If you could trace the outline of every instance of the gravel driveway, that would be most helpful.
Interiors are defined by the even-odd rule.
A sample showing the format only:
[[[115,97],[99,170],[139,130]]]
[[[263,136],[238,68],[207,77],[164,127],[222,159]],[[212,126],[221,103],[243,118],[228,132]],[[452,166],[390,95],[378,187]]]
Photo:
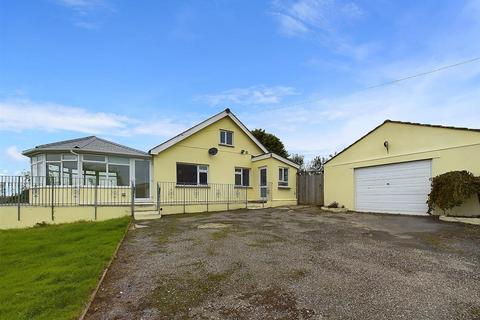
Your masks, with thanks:
[[[440,222],[433,218],[370,214],[330,214],[313,207],[298,207],[169,216],[158,220],[137,223],[148,227],[130,230],[119,253],[87,315],[86,319],[480,319],[480,228],[476,226]]]

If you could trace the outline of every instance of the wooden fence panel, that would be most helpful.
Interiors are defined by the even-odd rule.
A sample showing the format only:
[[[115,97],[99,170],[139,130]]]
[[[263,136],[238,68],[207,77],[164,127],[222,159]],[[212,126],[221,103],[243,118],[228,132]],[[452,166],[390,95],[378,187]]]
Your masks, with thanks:
[[[297,190],[298,203],[302,205],[324,205],[324,184],[323,173],[315,172],[306,172],[298,175],[297,180],[298,185]]]

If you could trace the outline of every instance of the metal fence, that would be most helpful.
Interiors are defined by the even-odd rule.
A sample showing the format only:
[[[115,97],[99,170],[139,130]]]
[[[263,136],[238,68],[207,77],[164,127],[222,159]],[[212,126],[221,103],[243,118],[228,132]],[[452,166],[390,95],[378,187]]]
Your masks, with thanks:
[[[70,177],[62,181],[53,177],[6,176],[0,176],[0,206],[108,206],[129,206],[132,202],[132,197],[134,193],[134,186],[120,186],[116,184],[116,181],[99,179],[93,182],[82,178]]]
[[[133,181],[127,186],[118,185],[116,179],[95,179],[80,177],[71,177],[61,180],[54,177],[6,176],[0,176],[0,206],[13,206],[18,208],[18,218],[19,222],[21,207],[32,206],[51,208],[53,221],[55,207],[81,206],[94,206],[95,220],[97,215],[97,207],[104,206],[130,206],[132,217],[136,211],[143,210],[135,207],[139,204],[135,202],[136,187]],[[229,210],[231,205],[244,205],[247,209],[249,202],[259,202],[264,203],[271,200],[271,182],[266,187],[266,198],[259,198],[258,191],[248,187],[236,186],[232,184],[226,184],[210,183],[204,186],[183,184],[178,184],[174,182],[157,182],[147,203],[147,207],[143,211],[151,211],[148,205],[154,206],[159,211],[161,206],[183,206],[183,211],[186,212],[185,207],[193,205],[205,205],[208,212],[210,205],[225,204],[225,209]]]
[[[198,185],[178,184],[175,182],[157,182],[157,203],[161,206],[173,206],[221,204],[245,204],[246,207],[248,202],[248,188],[244,187],[236,186],[232,184],[226,184],[210,183],[207,185]]]

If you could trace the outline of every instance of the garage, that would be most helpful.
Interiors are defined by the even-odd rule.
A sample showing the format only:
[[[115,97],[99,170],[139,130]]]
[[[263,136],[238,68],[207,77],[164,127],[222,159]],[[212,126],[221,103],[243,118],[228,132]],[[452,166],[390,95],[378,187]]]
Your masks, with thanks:
[[[353,211],[421,215],[428,214],[427,201],[431,186],[431,178],[448,172],[465,170],[476,176],[480,176],[480,129],[386,120],[337,153],[324,164],[324,203],[328,206],[341,207]],[[430,213],[434,215],[445,215],[463,217],[480,217],[480,198],[475,195],[466,200],[462,204],[446,211],[433,209]]]
[[[356,198],[355,210],[362,212],[377,212],[418,215],[426,215],[428,208],[426,203],[428,195],[430,191],[431,165],[431,160],[429,160],[400,163],[360,168],[355,168],[355,200]]]

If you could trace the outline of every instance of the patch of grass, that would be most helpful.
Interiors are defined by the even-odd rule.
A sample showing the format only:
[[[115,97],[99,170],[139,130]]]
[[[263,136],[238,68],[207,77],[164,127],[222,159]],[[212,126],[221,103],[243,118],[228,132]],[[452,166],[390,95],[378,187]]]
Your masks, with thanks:
[[[176,219],[165,219],[165,221],[162,221],[163,225],[162,225],[160,234],[158,238],[158,241],[160,245],[164,245],[164,244],[168,243],[171,237],[178,233],[179,229],[178,222]]]
[[[214,240],[219,240],[223,239],[227,237],[230,231],[228,227],[227,228],[223,228],[219,230],[212,233],[211,234],[211,239]]]
[[[68,224],[44,226],[29,229],[0,231],[0,319],[73,319],[78,317],[112,255],[128,224],[130,218],[121,218],[100,222],[83,222]]]
[[[188,272],[173,276],[164,276],[158,286],[142,305],[141,308],[157,308],[161,313],[159,319],[190,319],[190,310],[202,304],[208,297],[221,291],[222,284],[240,267],[237,263],[231,268],[221,273],[207,273],[203,265],[194,272]]]
[[[443,243],[442,238],[435,234],[426,234],[422,236],[423,240],[429,244],[434,247],[442,247],[443,245]]]
[[[288,277],[293,280],[297,280],[297,281],[305,277],[308,273],[308,271],[304,269],[296,269],[289,272]]]
[[[248,243],[248,246],[253,247],[263,248],[267,248],[271,245],[269,244],[280,243],[286,241],[286,239],[280,236],[274,234],[264,233],[256,233],[256,235],[261,235],[261,237],[255,237],[251,243]]]
[[[480,319],[480,307],[473,307],[471,310],[471,314],[474,318],[475,319]]]

